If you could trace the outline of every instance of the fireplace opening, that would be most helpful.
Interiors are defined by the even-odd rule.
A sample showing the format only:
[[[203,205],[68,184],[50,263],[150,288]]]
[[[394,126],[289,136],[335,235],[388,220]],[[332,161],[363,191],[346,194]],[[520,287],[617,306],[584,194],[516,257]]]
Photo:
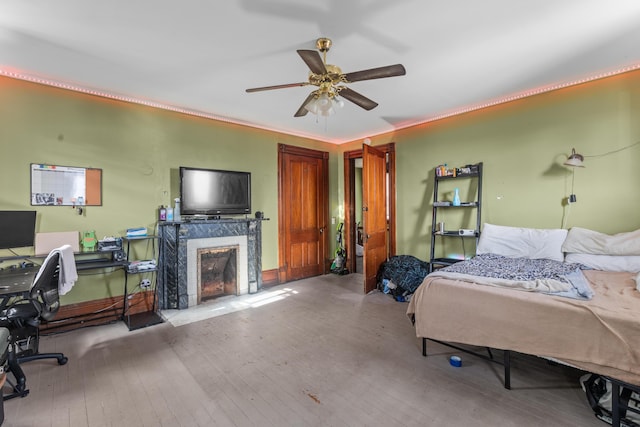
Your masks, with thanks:
[[[198,285],[197,304],[207,300],[227,295],[238,295],[237,260],[238,246],[232,246],[230,247],[200,248],[197,251],[197,269]]]

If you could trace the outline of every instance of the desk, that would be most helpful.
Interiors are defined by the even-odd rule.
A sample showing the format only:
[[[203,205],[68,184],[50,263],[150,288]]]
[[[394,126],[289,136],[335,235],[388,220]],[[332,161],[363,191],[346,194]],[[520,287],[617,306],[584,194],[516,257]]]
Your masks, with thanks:
[[[0,309],[4,308],[11,297],[24,297],[28,295],[32,284],[38,271],[38,267],[29,267],[27,268],[17,268],[1,270],[0,273]]]
[[[13,268],[7,267],[0,271],[0,309],[4,309],[12,298],[17,297],[27,298],[31,287],[44,256],[25,255],[13,257],[0,257],[0,261],[20,260],[37,264],[33,267],[21,268],[17,266]],[[98,324],[108,322],[122,318],[122,314],[115,315],[119,308],[112,311],[102,310],[102,307],[91,307],[90,311],[75,311],[68,314],[61,313],[56,317],[55,322],[51,322],[47,325],[42,325],[45,331],[69,329],[78,325]],[[85,252],[74,253],[76,268],[80,277],[82,271],[97,270],[103,270],[108,273],[118,271],[125,271],[127,262],[123,255],[117,253],[118,251],[107,251]]]
[[[16,268],[1,270],[0,273],[0,294],[4,294],[9,289],[15,289],[19,290],[23,288],[27,291],[29,290],[38,271],[39,267],[29,267],[25,268]]]
[[[7,296],[19,296],[28,293],[38,271],[41,265],[35,265],[32,267],[16,267],[12,268],[10,267],[0,270],[0,298],[4,298]],[[113,255],[113,251],[100,251],[102,252],[78,253],[74,253],[75,262],[77,271],[111,268],[124,268],[127,264],[126,260],[116,260]],[[43,259],[45,256],[25,256],[20,259]],[[16,259],[12,256],[11,259]]]
[[[125,259],[117,260],[115,257],[115,251],[98,251],[96,252],[83,252],[75,253],[74,255],[77,271],[111,268],[123,268],[127,265],[127,261]]]
[[[74,253],[74,257],[77,271],[110,268],[124,268],[127,264],[126,259],[116,259],[115,254],[118,251],[97,251],[93,252],[80,252]],[[6,267],[0,271],[0,285],[4,283],[4,279],[1,278],[5,276],[19,276],[21,272],[25,275],[28,271],[35,270],[36,273],[40,266],[38,261],[35,266],[23,268],[16,266],[14,268]],[[47,255],[36,256],[34,255],[25,255],[23,256],[0,257],[0,263],[12,260],[20,260],[34,262],[30,260],[43,260]]]

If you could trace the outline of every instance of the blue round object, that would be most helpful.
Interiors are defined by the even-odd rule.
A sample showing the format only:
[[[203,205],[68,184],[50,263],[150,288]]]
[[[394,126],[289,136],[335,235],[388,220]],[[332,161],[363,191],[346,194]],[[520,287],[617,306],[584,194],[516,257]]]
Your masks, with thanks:
[[[451,365],[455,367],[461,367],[462,363],[462,359],[458,356],[453,355],[455,356],[450,356],[450,358],[449,360]]]

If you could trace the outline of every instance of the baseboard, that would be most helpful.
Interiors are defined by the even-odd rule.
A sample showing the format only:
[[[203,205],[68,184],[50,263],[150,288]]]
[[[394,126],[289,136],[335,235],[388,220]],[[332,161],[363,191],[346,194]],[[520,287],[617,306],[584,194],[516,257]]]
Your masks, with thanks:
[[[61,306],[53,320],[40,325],[40,330],[42,334],[64,332],[84,327],[101,325],[111,323],[122,319],[124,299],[122,295],[117,297],[111,297]],[[152,310],[153,304],[153,292],[140,292],[130,296],[128,313],[131,315]]]
[[[96,326],[122,320],[124,300],[123,296],[117,296],[61,306],[56,316],[52,321],[39,325],[42,334],[64,332],[88,326]],[[153,292],[139,292],[130,296],[128,314],[133,315],[153,311]],[[280,284],[278,269],[262,271],[262,287],[270,287]]]
[[[263,287],[267,287],[274,286],[280,284],[279,277],[279,273],[278,269],[273,269],[271,270],[266,270],[262,271],[262,285]]]

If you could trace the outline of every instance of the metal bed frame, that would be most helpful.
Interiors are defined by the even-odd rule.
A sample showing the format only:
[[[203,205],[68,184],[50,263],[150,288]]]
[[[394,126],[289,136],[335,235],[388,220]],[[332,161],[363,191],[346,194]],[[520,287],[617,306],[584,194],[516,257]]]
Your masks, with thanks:
[[[503,350],[503,361],[494,358],[490,347],[486,347],[488,356],[475,351],[463,348],[453,344],[434,339],[426,338],[422,337],[422,355],[427,358],[427,340],[429,340],[437,343],[475,356],[499,365],[504,366],[504,387],[510,390],[511,388],[510,378],[511,380],[510,369],[510,350]]]
[[[640,414],[640,411],[632,407],[629,407],[627,399],[621,399],[621,387],[634,392],[640,394],[640,385],[634,385],[609,377],[604,377],[612,383],[612,398],[611,425],[614,427],[620,427],[627,411],[629,411]],[[454,344],[434,339],[422,337],[422,355],[427,358],[427,339],[437,343],[500,365],[504,366],[504,388],[511,391],[511,372],[510,374],[511,365],[510,361],[511,355],[511,350],[503,350],[503,360],[495,359],[490,347],[485,347],[489,355],[485,355],[472,350],[466,349]]]

